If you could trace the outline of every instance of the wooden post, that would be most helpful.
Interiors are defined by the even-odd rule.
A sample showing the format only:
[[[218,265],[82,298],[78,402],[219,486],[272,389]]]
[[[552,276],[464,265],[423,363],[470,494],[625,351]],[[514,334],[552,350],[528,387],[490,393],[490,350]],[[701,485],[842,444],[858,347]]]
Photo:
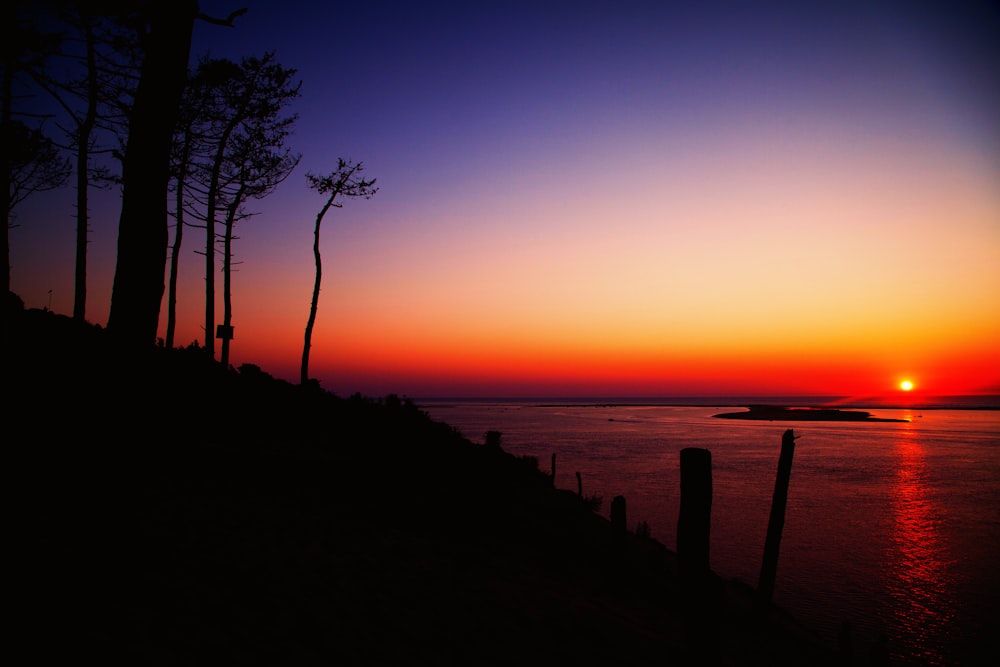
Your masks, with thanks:
[[[580,472],[576,472],[576,476],[578,487],[578,494],[581,498],[583,496],[582,491],[582,480]]]
[[[712,494],[711,454],[709,450],[696,448],[685,448],[680,451],[681,475],[681,496],[677,535],[677,548],[678,566],[682,575],[689,575],[699,578],[709,572],[710,531]]]
[[[794,450],[795,437],[792,429],[787,429],[782,438],[782,444],[773,496],[757,593],[758,601],[762,603],[771,603],[775,584],[777,566],[786,508],[789,482]]]
[[[551,482],[553,487],[555,486],[556,468],[556,453],[553,453],[551,457]]]
[[[611,523],[614,528],[623,532],[627,532],[626,505],[626,500],[624,496],[619,495],[614,497],[611,506],[610,517]]]

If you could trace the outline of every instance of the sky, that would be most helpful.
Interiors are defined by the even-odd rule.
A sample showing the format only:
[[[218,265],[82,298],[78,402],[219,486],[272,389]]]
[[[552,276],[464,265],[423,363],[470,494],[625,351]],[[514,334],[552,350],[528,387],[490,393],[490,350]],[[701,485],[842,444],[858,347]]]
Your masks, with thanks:
[[[305,173],[328,173],[342,157],[362,162],[380,190],[371,200],[348,201],[325,217],[322,230],[323,279],[309,372],[333,393],[441,397],[816,395],[891,396],[909,379],[915,394],[1000,393],[1000,10],[995,2],[519,2],[238,2],[202,1],[204,12],[222,17],[241,5],[250,8],[232,29],[199,23],[191,55],[237,58],[273,51],[279,64],[297,69],[303,93],[289,110],[299,115],[289,146],[303,156],[297,171],[236,230],[232,364],[253,363],[275,376],[296,382],[313,281],[313,224],[324,199],[306,186]],[[31,306],[72,314],[74,215],[69,190],[28,201],[11,231],[12,288]],[[106,324],[114,269],[119,192],[99,193],[92,213],[87,318]],[[203,339],[204,260],[191,233],[182,251],[177,344]]]

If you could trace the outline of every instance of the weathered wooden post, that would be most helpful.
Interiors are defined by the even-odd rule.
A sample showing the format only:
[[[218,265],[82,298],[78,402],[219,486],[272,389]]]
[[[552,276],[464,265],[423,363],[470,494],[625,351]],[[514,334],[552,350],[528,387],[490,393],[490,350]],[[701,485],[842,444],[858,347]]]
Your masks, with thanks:
[[[613,498],[611,506],[610,515],[611,524],[614,528],[623,532],[627,532],[626,505],[626,500],[624,496],[618,495]]]
[[[578,487],[578,496],[581,497],[583,496],[582,489],[582,481],[581,474],[580,472],[576,472],[576,476]]]
[[[711,454],[709,450],[696,448],[685,448],[680,451],[681,475],[681,496],[677,535],[677,548],[678,568],[683,576],[699,579],[709,571],[710,534],[712,489]]]
[[[551,482],[553,487],[555,486],[556,468],[556,453],[553,453],[551,457]]]
[[[777,566],[786,508],[789,482],[794,450],[795,437],[791,428],[783,433],[782,444],[772,502],[757,593],[758,604],[769,604],[772,599],[775,583]]]

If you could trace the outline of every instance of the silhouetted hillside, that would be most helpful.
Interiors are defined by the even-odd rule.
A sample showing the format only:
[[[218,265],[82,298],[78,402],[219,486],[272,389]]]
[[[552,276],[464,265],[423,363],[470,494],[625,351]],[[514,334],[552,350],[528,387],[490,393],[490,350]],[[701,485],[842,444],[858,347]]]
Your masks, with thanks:
[[[414,665],[551,664],[599,665],[658,664],[788,665],[829,663],[831,656],[781,613],[754,623],[746,590],[714,579],[692,600],[676,577],[673,554],[656,542],[616,530],[573,493],[553,489],[533,459],[515,458],[499,448],[470,442],[404,400],[343,398],[276,380],[255,367],[225,371],[196,349],[120,353],[105,331],[51,313],[14,308],[5,313],[6,434],[15,511],[15,576],[20,635],[38,662],[96,659],[103,663],[160,664]]]

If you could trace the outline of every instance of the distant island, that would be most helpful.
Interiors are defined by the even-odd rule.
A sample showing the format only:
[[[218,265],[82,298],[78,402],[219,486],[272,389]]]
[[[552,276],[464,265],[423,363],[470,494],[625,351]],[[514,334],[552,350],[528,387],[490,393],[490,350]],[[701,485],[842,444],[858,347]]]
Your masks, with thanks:
[[[838,421],[861,422],[909,422],[909,419],[898,419],[873,417],[871,413],[863,411],[816,408],[795,408],[767,405],[749,405],[748,411],[742,412],[724,413],[712,415],[717,418],[750,420],[787,421]]]

